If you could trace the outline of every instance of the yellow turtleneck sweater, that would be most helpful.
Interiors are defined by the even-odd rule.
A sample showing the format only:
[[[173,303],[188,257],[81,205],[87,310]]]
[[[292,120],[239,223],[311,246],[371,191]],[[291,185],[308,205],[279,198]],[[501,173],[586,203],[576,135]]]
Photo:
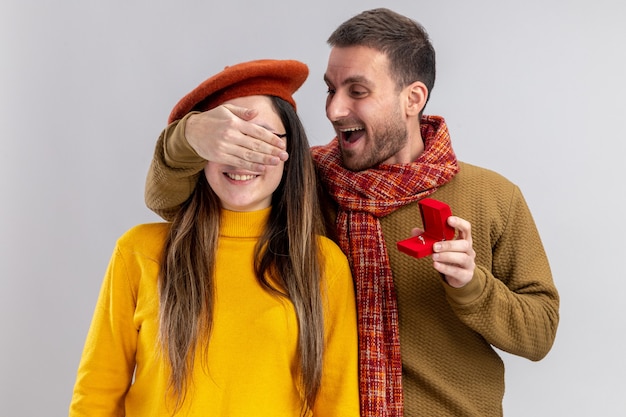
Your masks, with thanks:
[[[123,416],[225,416],[232,417],[269,416],[300,416],[301,401],[295,375],[298,371],[297,356],[297,320],[292,303],[269,293],[258,284],[253,271],[253,250],[269,216],[270,208],[256,212],[223,212],[215,275],[216,293],[214,319],[206,367],[198,354],[193,368],[193,380],[181,410],[172,414],[172,398],[167,396],[168,366],[164,361],[158,343],[158,293],[157,278],[165,237],[170,225],[165,223],[139,225],[129,230],[118,240],[104,280],[81,360],[69,414],[74,417]],[[310,416],[359,416],[356,315],[352,280],[348,263],[340,249],[328,239],[320,237],[320,246],[326,260],[325,315],[326,347],[321,391]]]

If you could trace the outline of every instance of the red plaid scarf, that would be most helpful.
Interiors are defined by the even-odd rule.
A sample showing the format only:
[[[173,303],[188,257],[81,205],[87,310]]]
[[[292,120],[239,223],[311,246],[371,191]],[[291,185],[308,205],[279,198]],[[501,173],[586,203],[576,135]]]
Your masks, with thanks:
[[[362,417],[399,417],[403,415],[402,370],[399,335],[398,314],[392,273],[379,219],[391,213],[400,207],[424,198],[449,181],[459,170],[456,157],[451,146],[448,129],[443,118],[436,116],[423,116],[421,123],[421,133],[425,143],[425,150],[415,162],[407,164],[384,165],[358,172],[349,171],[343,167],[337,139],[324,146],[312,148],[312,153],[321,174],[321,179],[330,194],[339,206],[336,223],[340,246],[350,260],[356,285],[356,293],[359,335],[359,361],[361,412]]]

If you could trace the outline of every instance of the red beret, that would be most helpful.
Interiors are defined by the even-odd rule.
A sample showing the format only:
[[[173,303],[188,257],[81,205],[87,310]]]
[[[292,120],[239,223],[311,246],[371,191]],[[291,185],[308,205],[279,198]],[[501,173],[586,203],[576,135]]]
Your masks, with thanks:
[[[168,124],[180,119],[192,110],[203,111],[211,109],[233,98],[255,95],[265,95],[276,96],[289,102],[295,109],[296,105],[292,96],[304,82],[308,75],[308,68],[304,63],[294,60],[271,60],[267,59],[246,62],[227,67],[221,72],[207,79],[180,100],[170,113]]]

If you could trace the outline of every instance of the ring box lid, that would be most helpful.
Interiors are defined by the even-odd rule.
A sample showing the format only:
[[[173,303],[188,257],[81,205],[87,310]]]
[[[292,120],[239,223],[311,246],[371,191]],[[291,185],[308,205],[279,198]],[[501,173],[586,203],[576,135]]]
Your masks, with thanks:
[[[451,227],[447,224],[448,217],[452,215],[450,207],[446,203],[430,198],[425,198],[418,202],[424,230],[424,232],[416,236],[397,242],[398,250],[413,257],[420,258],[427,256],[433,253],[433,244],[439,241],[454,239],[455,229]]]

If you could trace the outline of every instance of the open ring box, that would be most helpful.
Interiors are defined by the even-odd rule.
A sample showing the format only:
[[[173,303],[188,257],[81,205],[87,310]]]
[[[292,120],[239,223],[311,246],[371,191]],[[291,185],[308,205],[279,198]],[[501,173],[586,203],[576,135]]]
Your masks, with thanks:
[[[399,251],[417,258],[421,258],[429,255],[433,253],[433,244],[439,241],[454,239],[455,229],[451,227],[447,224],[448,217],[452,215],[450,207],[446,203],[430,198],[424,198],[418,202],[424,230],[424,232],[419,235],[397,242],[397,247]]]

